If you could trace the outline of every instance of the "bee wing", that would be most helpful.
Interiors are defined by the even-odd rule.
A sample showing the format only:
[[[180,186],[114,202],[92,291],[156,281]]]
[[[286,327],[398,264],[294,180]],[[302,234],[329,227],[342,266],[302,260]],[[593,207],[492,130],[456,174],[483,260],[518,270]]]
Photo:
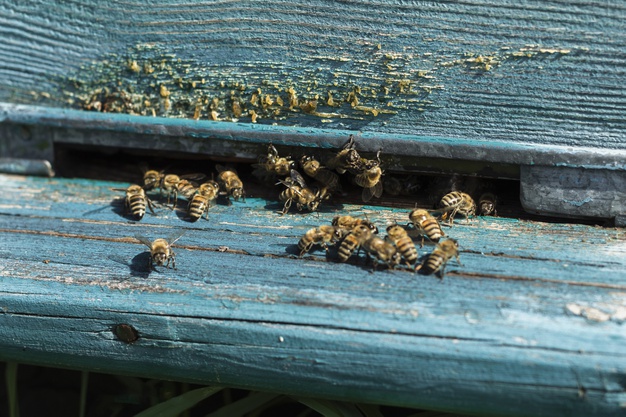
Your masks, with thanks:
[[[226,171],[231,171],[235,173],[237,173],[235,169],[221,165],[222,164],[216,164],[215,166],[216,170],[220,173]]]
[[[189,173],[191,174],[186,174],[179,176],[179,178],[188,180],[191,182],[195,182],[200,183],[206,179],[207,175],[200,173]]]
[[[169,244],[171,245],[181,238],[186,232],[186,230],[179,230],[172,232],[166,239]]]
[[[320,168],[317,173],[316,179],[331,189],[335,189],[338,185],[339,177],[333,172],[329,170],[324,168]]]
[[[372,188],[373,190],[373,194],[376,198],[380,198],[382,196],[383,192],[383,186],[382,181],[379,180]]]
[[[126,192],[127,190],[127,188],[110,188],[111,191],[119,191]]]
[[[303,188],[307,188],[307,186],[306,182],[300,173],[294,169],[291,169],[290,173],[291,179],[295,181],[297,183]]]
[[[144,236],[139,234],[135,234],[134,237],[139,241],[150,248],[152,247],[152,243],[149,239]]]
[[[376,197],[378,198],[382,195],[383,189],[382,183],[379,180],[374,186],[366,188],[363,189],[362,194],[362,202],[366,202],[370,201],[372,197]]]

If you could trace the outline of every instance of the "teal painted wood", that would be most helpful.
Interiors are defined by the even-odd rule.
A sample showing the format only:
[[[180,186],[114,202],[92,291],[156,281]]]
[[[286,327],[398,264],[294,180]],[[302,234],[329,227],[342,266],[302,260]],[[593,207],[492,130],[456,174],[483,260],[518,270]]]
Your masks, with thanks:
[[[36,137],[47,138],[53,144],[87,145],[114,148],[171,152],[197,155],[234,157],[256,161],[262,145],[271,142],[278,146],[288,146],[303,152],[303,148],[335,152],[343,146],[350,134],[356,134],[359,151],[375,153],[380,149],[384,150],[385,169],[404,171],[430,170],[428,159],[434,158],[459,161],[470,161],[488,165],[495,176],[506,177],[492,164],[533,165],[626,171],[626,150],[615,150],[607,151],[596,148],[574,148],[567,146],[462,139],[424,136],[416,134],[404,135],[370,132],[357,132],[346,130],[262,125],[208,121],[202,121],[119,115],[0,103],[0,122],[7,125],[30,126],[41,131]],[[42,130],[42,127],[58,128]]]
[[[339,265],[319,251],[298,260],[292,248],[306,229],[331,220],[336,208],[317,214],[279,216],[274,203],[252,197],[244,203],[212,207],[209,220],[190,223],[168,210],[159,210],[157,216],[148,215],[140,222],[130,222],[111,204],[117,182],[35,178],[1,175],[0,180],[0,256],[0,359],[291,393],[491,415],[550,415],[595,416],[623,415],[626,401],[625,332],[626,240],[621,229],[492,218],[457,224],[447,232],[461,243],[461,266],[451,261],[444,281],[400,270],[371,272],[361,260]],[[178,269],[146,272],[147,248],[132,238],[137,233],[157,238],[179,229],[187,230],[176,246]],[[379,224],[407,220],[406,210],[345,205],[340,213],[366,214]],[[133,345],[117,340],[110,329],[123,322],[136,327],[140,337]]]
[[[577,1],[502,1],[474,0],[460,3],[372,1],[368,2],[296,1],[253,1],[192,4],[175,1],[151,2],[140,0],[106,3],[91,1],[58,5],[40,1],[19,2],[0,1],[0,35],[4,41],[0,49],[0,101],[56,107],[97,107],[91,96],[104,87],[120,91],[140,105],[134,112],[150,114],[152,109],[170,116],[193,116],[196,99],[207,99],[198,115],[205,119],[212,115],[208,102],[218,97],[217,119],[232,121],[231,96],[242,100],[244,113],[235,118],[247,123],[254,118],[247,110],[255,110],[259,123],[383,133],[450,138],[617,149],[624,150],[626,90],[623,83],[626,11],[621,1]],[[258,89],[273,101],[253,104]],[[289,87],[294,89],[300,101],[291,107]],[[329,92],[336,103],[328,104]],[[276,103],[279,95],[285,104]],[[149,100],[149,108],[140,103]],[[168,89],[161,94],[161,84]]]

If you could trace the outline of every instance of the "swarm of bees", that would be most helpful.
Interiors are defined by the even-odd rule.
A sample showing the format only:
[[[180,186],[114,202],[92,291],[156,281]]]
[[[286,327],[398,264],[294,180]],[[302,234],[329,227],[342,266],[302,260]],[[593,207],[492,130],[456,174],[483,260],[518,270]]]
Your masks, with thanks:
[[[386,237],[381,237],[377,226],[369,220],[345,215],[334,217],[330,225],[322,225],[308,230],[298,241],[299,256],[302,257],[313,249],[316,245],[322,247],[330,257],[330,246],[336,246],[336,253],[334,257],[337,262],[346,262],[353,256],[357,256],[361,250],[366,254],[366,259],[372,263],[372,269],[376,270],[380,265],[385,266],[389,269],[394,269],[402,264],[414,271],[425,275],[436,274],[439,278],[443,278],[446,265],[453,257],[459,262],[458,242],[453,239],[440,240],[443,234],[436,218],[431,215],[427,216],[426,221],[417,216],[422,210],[415,209],[409,213],[410,222],[405,226],[396,223],[389,225],[386,229]],[[436,244],[434,250],[420,259],[413,237],[420,237],[428,239]]]
[[[390,269],[405,268],[424,275],[434,274],[443,279],[446,264],[453,259],[459,262],[459,243],[445,234],[441,225],[451,227],[459,215],[468,222],[475,216],[496,215],[497,197],[491,191],[483,191],[477,203],[468,192],[452,187],[431,209],[416,208],[408,212],[408,221],[404,226],[396,221],[385,228],[386,235],[382,237],[377,226],[371,220],[344,215],[336,215],[330,224],[325,224],[309,229],[297,244],[300,258],[319,247],[338,262],[345,262],[363,252],[374,270],[383,267]],[[361,156],[357,150],[355,138],[351,135],[345,144],[335,153],[323,162],[318,157],[308,154],[296,157],[280,155],[279,150],[271,143],[253,166],[253,174],[264,183],[281,186],[277,198],[283,205],[279,213],[285,216],[293,207],[299,212],[315,212],[335,193],[342,193],[341,177],[345,176],[357,187],[361,188],[361,198],[364,203],[381,196],[384,191],[392,195],[411,194],[424,189],[413,174],[402,178],[384,174],[380,149],[371,160]],[[182,198],[187,201],[186,212],[188,220],[194,222],[204,218],[208,220],[210,209],[220,197],[228,205],[233,205],[231,200],[245,202],[246,194],[244,184],[235,169],[216,164],[216,170],[210,179],[204,174],[179,175],[155,170],[144,169],[143,185],[134,184],[125,189],[114,189],[124,191],[124,205],[125,215],[139,221],[145,216],[147,210],[156,215],[153,198],[158,198],[174,211]],[[150,249],[150,268],[162,266],[175,268],[175,255],[171,247],[183,234],[182,233],[152,241],[138,234],[136,238]],[[435,246],[430,253],[419,255],[426,241]],[[420,242],[419,249],[414,242]]]
[[[330,199],[333,193],[342,192],[340,181],[340,175],[349,174],[355,185],[362,188],[362,202],[369,202],[373,197],[380,198],[383,192],[383,170],[381,166],[380,150],[374,159],[363,158],[356,149],[356,142],[352,134],[339,151],[323,163],[314,155],[303,154],[296,160],[289,156],[281,156],[273,144],[268,145],[267,153],[259,156],[257,164],[253,165],[254,169],[253,174],[265,183],[273,182],[284,187],[278,195],[279,200],[284,203],[283,208],[280,213],[285,215],[293,206],[299,211],[317,211],[322,203]]]

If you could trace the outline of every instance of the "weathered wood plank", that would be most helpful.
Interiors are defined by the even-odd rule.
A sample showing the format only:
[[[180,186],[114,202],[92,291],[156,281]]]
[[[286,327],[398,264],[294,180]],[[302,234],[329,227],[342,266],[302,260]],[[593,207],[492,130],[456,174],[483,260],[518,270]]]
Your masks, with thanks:
[[[289,249],[307,228],[330,220],[335,213],[278,216],[263,199],[254,198],[228,206],[214,206],[209,221],[189,223],[167,210],[138,222],[128,222],[111,203],[113,182],[1,176],[0,206],[0,252],[1,358],[53,365],[311,395],[463,412],[505,415],[622,415],[626,401],[623,323],[626,319],[626,242],[622,230],[579,225],[554,224],[495,218],[457,224],[447,232],[462,243],[461,266],[452,262],[444,281],[400,270],[371,272],[360,262],[337,264],[319,252],[299,260]],[[130,237],[139,232],[155,238],[181,228],[187,230],[176,249],[178,270],[146,271],[147,249]],[[341,212],[364,213],[380,224],[407,216],[404,210],[345,205]],[[141,338],[131,345],[118,341],[110,329],[123,322],[138,329]]]
[[[623,83],[626,9],[620,1],[594,2],[533,1],[399,2],[258,1],[199,4],[165,1],[156,6],[150,2],[137,0],[104,4],[93,1],[55,5],[37,1],[19,4],[7,1],[0,3],[0,35],[5,41],[0,51],[0,101],[91,109],[97,101],[111,111],[120,110],[133,113],[193,117],[200,98],[199,117],[251,122],[255,115],[258,123],[354,130],[394,134],[415,134],[437,137],[617,149],[624,149],[626,91]],[[92,98],[103,87],[109,88],[109,100]],[[232,110],[233,99],[240,101],[242,113]]]

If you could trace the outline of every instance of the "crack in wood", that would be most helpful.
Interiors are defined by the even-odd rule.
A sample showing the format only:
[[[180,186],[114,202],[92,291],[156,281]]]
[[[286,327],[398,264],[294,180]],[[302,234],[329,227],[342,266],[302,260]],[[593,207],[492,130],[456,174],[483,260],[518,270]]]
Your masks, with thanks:
[[[535,282],[556,284],[565,285],[585,287],[590,287],[608,289],[626,290],[626,285],[620,285],[599,283],[583,282],[564,280],[560,280],[545,278],[537,278],[507,275],[465,272],[460,273],[454,270],[446,271],[446,276],[467,277],[482,279],[493,279],[507,281],[520,281]]]

